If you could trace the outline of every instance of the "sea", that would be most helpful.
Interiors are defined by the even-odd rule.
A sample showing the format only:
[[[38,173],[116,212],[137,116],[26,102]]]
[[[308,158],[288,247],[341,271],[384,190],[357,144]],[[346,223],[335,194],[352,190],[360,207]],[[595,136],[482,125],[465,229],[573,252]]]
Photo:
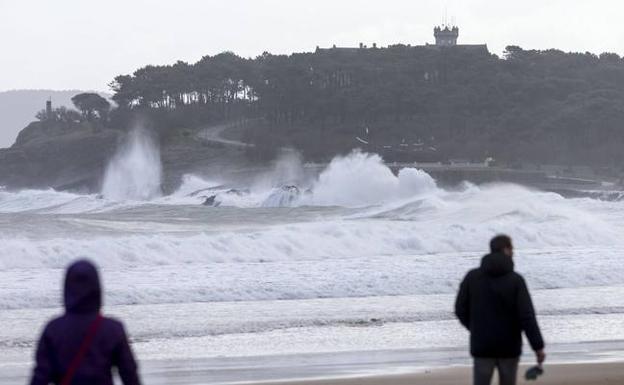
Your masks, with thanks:
[[[294,154],[283,156],[273,167],[246,178],[187,174],[175,193],[161,193],[159,153],[151,141],[138,134],[110,161],[100,194],[81,194],[48,190],[0,190],[0,384],[24,383],[30,375],[36,342],[46,321],[62,312],[62,286],[65,268],[74,260],[86,258],[98,264],[104,288],[104,314],[123,320],[145,377],[153,384],[228,384],[303,378],[339,377],[417,371],[432,367],[470,364],[467,333],[453,315],[456,290],[467,271],[478,266],[492,236],[501,233],[512,235],[516,248],[515,267],[524,276],[530,288],[552,362],[605,361],[621,359],[624,348],[624,201],[566,197],[513,184],[476,185],[466,182],[445,189],[423,170],[407,167],[394,174],[377,155],[358,152],[336,158],[312,174]],[[530,352],[526,352],[524,362],[531,362]]]

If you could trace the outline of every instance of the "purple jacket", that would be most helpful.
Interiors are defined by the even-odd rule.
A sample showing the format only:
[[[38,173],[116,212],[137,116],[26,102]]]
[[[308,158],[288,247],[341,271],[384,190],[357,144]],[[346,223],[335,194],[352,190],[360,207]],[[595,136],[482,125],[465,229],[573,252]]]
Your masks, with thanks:
[[[39,342],[36,354],[36,364],[30,385],[40,385],[59,384],[85,338],[87,331],[99,312],[101,305],[101,290],[98,274],[94,265],[87,261],[78,261],[70,266],[66,275],[64,291],[64,300],[66,311],[64,315],[49,322],[45,328]],[[124,385],[140,385],[137,373],[137,367],[122,324],[110,318],[104,318],[99,327],[90,347],[79,366],[71,383],[73,385],[113,385],[112,367],[117,367]]]

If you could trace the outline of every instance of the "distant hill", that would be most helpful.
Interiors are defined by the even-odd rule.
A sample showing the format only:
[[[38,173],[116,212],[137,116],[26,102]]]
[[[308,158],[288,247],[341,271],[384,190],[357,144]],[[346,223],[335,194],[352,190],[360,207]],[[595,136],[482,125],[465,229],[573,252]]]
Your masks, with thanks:
[[[71,98],[75,95],[84,91],[76,90],[65,90],[61,91],[51,90],[12,90],[10,91],[0,92],[0,148],[10,147],[14,142],[19,132],[31,122],[35,120],[35,114],[40,110],[45,109],[45,101],[51,98],[54,107],[66,106],[67,107],[72,107]]]

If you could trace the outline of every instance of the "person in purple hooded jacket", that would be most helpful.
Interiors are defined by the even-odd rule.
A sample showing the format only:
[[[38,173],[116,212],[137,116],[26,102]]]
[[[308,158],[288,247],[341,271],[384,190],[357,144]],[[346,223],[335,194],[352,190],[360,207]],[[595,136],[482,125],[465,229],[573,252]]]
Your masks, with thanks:
[[[67,270],[64,289],[65,314],[49,322],[45,328],[39,342],[36,353],[36,363],[30,385],[47,385],[51,384],[62,385],[113,385],[112,368],[117,368],[124,385],[139,385],[140,381],[137,372],[137,367],[122,322],[100,316],[101,300],[101,288],[97,269],[92,263],[84,260],[73,263]]]

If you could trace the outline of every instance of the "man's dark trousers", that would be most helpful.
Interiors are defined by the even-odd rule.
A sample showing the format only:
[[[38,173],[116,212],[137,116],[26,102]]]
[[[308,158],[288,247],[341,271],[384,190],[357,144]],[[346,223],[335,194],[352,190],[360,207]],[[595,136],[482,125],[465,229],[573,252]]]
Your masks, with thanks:
[[[516,380],[519,362],[519,358],[503,358],[499,359],[495,358],[474,358],[473,377],[473,385],[490,385],[495,367],[497,369],[499,376],[499,385],[516,385]]]

